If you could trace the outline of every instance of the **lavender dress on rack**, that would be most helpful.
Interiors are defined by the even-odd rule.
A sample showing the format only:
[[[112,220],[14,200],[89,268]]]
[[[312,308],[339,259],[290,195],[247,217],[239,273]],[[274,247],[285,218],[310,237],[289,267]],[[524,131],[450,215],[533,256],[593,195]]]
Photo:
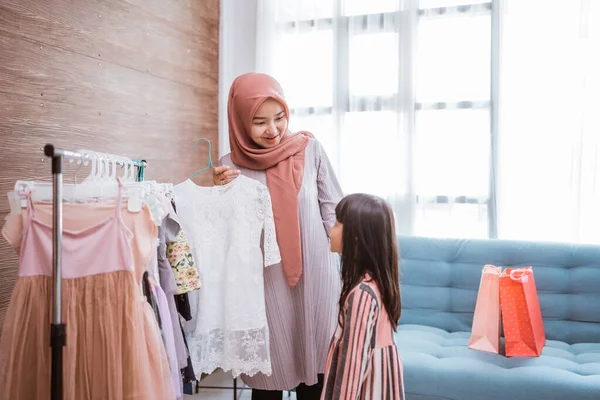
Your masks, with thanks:
[[[175,294],[177,294],[177,284],[170,264],[167,259],[167,243],[176,241],[176,237],[180,230],[180,225],[179,220],[169,201],[164,205],[168,208],[168,213],[164,218],[158,230],[159,245],[157,249],[158,272],[161,287],[165,293],[171,318],[170,323],[172,324],[178,364],[179,364],[179,370],[187,366],[188,351],[186,347],[181,329],[175,298]]]
[[[302,383],[313,385],[317,383],[317,374],[324,373],[329,346],[336,325],[341,284],[339,269],[339,257],[329,251],[329,231],[335,222],[335,207],[343,195],[331,165],[320,143],[312,138],[306,148],[303,182],[298,198],[303,260],[303,275],[295,288],[289,288],[281,264],[264,269],[266,311],[269,328],[272,376],[258,374],[252,377],[242,376],[244,382],[252,388],[267,390],[290,390]],[[238,168],[226,154],[219,163],[241,170],[242,175],[266,184],[266,172]]]

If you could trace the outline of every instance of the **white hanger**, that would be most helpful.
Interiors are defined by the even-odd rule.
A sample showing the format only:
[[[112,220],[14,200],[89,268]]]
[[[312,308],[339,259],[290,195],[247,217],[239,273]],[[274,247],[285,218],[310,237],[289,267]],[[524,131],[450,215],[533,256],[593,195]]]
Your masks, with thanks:
[[[123,175],[120,179],[124,187],[124,194],[128,200],[129,211],[136,212],[141,210],[142,200],[146,195],[152,191],[156,192],[158,185],[155,181],[135,182],[136,170],[135,163],[129,157],[116,156],[85,150],[78,150],[84,157],[76,162],[79,166],[74,175],[75,183],[77,173],[82,167],[91,164],[91,169],[89,174],[80,184],[63,184],[63,198],[69,200],[84,200],[106,198],[117,198],[119,191],[119,185],[117,180],[119,165],[123,170]],[[15,211],[18,206],[25,207],[27,203],[24,194],[31,192],[33,202],[46,201],[52,201],[52,183],[35,181],[16,181],[13,194],[9,195],[10,204]],[[70,159],[69,163],[74,164]]]
[[[123,162],[124,163],[123,168],[124,168],[122,180],[125,182],[129,182],[133,179],[131,179],[132,175],[131,171],[132,169],[132,160],[124,157]]]
[[[129,176],[128,181],[133,182],[135,182],[136,171],[136,167],[134,162],[130,158],[129,163]]]
[[[88,182],[94,180],[94,178],[96,174],[98,159],[93,151],[87,151],[81,150],[80,152],[83,154],[87,155],[91,161],[91,167],[89,175],[81,182],[83,183]]]
[[[76,164],[80,166],[74,171],[73,178],[73,182],[78,185],[77,179],[77,175],[81,168],[88,165],[89,163],[89,154],[85,153],[83,153],[83,161],[82,159],[78,159]]]
[[[106,165],[106,159],[102,154],[98,154],[98,169],[97,173],[96,180],[100,181],[104,180],[104,177]]]

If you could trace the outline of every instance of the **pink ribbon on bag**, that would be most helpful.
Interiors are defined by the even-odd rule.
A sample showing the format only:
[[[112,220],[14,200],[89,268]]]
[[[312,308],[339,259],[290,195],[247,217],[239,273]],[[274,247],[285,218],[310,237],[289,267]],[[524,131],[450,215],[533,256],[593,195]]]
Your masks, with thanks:
[[[519,281],[523,283],[527,283],[528,281],[528,275],[525,273],[531,270],[530,266],[525,268],[515,269],[510,272],[510,278],[515,281]]]
[[[501,268],[499,267],[494,266],[490,264],[486,264],[483,269],[482,274],[486,274],[501,275]]]

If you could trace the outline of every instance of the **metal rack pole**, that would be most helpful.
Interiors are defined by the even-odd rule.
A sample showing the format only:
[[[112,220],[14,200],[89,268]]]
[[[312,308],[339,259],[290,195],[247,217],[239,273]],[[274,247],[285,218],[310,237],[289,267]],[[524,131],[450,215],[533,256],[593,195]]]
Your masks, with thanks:
[[[51,145],[46,145],[44,149],[45,155],[52,158],[53,194],[53,297],[54,303],[50,337],[51,355],[51,400],[63,400],[63,348],[66,343],[66,325],[62,323],[61,310],[61,292],[62,231],[62,188],[63,184],[62,173],[63,158],[64,152],[56,149]]]

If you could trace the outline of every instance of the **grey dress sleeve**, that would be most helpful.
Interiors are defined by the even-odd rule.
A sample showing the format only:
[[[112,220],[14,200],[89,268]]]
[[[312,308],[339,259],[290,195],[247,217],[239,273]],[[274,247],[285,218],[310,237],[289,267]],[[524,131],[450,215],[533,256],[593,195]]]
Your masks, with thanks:
[[[177,291],[176,281],[172,270],[167,258],[167,243],[174,242],[181,228],[181,224],[169,201],[168,206],[169,210],[158,229],[158,235],[159,243],[157,257],[160,280],[161,287],[162,287],[166,294],[171,294]]]
[[[321,144],[317,142],[317,180],[318,198],[322,220],[328,237],[330,236],[330,229],[335,223],[336,219],[335,208],[343,196],[341,187],[326,153]]]

